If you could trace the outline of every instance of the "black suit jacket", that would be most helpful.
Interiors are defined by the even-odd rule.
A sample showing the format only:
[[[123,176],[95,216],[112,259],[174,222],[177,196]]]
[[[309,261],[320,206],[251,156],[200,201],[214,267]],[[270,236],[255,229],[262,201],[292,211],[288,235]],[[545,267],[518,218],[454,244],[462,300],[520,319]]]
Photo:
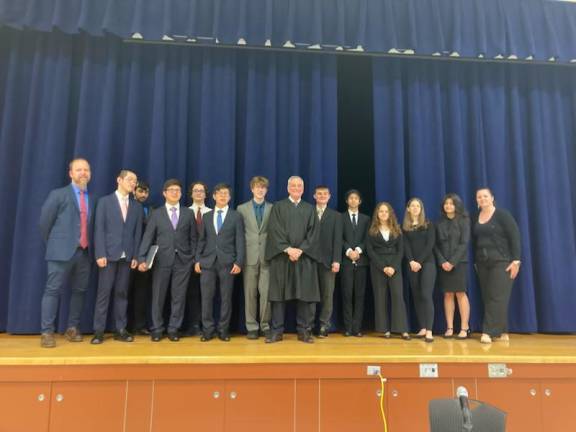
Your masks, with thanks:
[[[397,273],[401,271],[401,264],[404,253],[403,244],[403,236],[401,235],[395,238],[390,235],[389,240],[385,240],[383,236],[378,232],[376,236],[368,235],[366,241],[367,253],[369,256],[371,264],[376,268],[381,271],[386,267],[393,267]]]
[[[329,269],[330,269],[333,262],[341,263],[342,259],[342,244],[343,238],[342,219],[339,213],[329,208],[326,208],[319,223],[320,227],[320,233],[318,245],[319,250],[318,254],[319,262]]]
[[[366,215],[358,212],[358,218],[357,227],[354,228],[348,211],[341,213],[343,229],[343,251],[342,264],[346,266],[352,266],[353,262],[346,256],[346,252],[349,248],[353,250],[358,246],[362,251],[360,258],[357,262],[357,266],[367,266],[369,262],[366,249],[366,237],[370,223],[370,218]]]
[[[127,260],[137,259],[140,242],[142,235],[142,227],[143,211],[140,203],[130,198],[128,208],[126,221],[123,220],[121,207],[115,192],[100,199],[96,210],[95,227],[94,232],[95,254],[95,259],[106,258],[111,261],[118,261],[125,252]]]
[[[215,210],[209,212],[203,215],[203,221],[196,257],[196,261],[200,263],[201,268],[211,268],[217,257],[219,262],[224,265],[236,264],[241,267],[244,267],[246,245],[245,241],[243,217],[236,211],[229,208],[219,233],[217,234],[214,226]]]
[[[176,256],[178,256],[181,264],[193,263],[198,241],[195,220],[193,212],[188,207],[180,206],[180,215],[176,229],[173,228],[172,224],[167,212],[166,206],[164,205],[152,211],[149,217],[144,235],[141,242],[139,252],[139,263],[145,262],[148,251],[152,245],[160,246],[155,259],[155,266],[164,267],[170,267],[174,265]]]

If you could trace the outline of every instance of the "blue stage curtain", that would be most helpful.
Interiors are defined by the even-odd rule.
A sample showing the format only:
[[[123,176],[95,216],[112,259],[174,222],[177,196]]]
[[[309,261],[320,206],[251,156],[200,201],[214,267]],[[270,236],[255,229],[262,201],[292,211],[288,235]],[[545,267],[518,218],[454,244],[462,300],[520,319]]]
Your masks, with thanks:
[[[289,175],[300,174],[307,184],[306,198],[310,199],[312,185],[320,183],[328,184],[337,197],[336,117],[337,113],[336,65],[334,57],[216,49],[124,44],[115,37],[96,38],[86,35],[65,35],[60,32],[44,33],[0,29],[0,197],[4,205],[0,217],[0,243],[3,249],[0,264],[0,330],[15,333],[31,333],[39,331],[40,301],[45,281],[44,249],[38,227],[39,210],[50,189],[69,183],[67,162],[75,156],[87,157],[92,167],[91,191],[100,196],[114,191],[116,174],[123,167],[131,168],[151,183],[153,203],[162,204],[161,187],[166,178],[177,177],[187,186],[192,180],[201,179],[211,186],[223,180],[234,187],[234,205],[251,197],[248,180],[256,174],[271,178],[270,200],[286,197],[286,182]],[[91,331],[95,286],[92,285],[82,321],[83,331]]]
[[[209,38],[202,41],[235,44],[242,38],[248,45],[261,46],[269,40],[272,46],[282,47],[287,40],[307,46],[319,44],[328,48],[361,46],[367,52],[387,52],[391,49],[410,49],[421,55],[457,53],[461,56],[478,57],[512,56],[566,62],[576,58],[576,5],[567,2],[542,0],[0,0],[0,24],[44,31],[60,30],[67,33],[85,32],[95,36],[111,34],[127,39],[137,32],[145,39],[157,40],[176,35]]]
[[[576,332],[576,291],[573,286],[576,278],[576,131],[574,114],[576,110],[576,83],[572,69],[563,67],[449,63],[409,60],[375,59],[373,63],[376,188],[377,199],[390,201],[402,219],[407,201],[412,196],[422,197],[431,220],[438,219],[443,194],[454,191],[462,197],[473,219],[477,214],[474,190],[481,186],[489,186],[494,192],[498,206],[510,210],[520,226],[522,238],[522,269],[514,287],[510,304],[510,330],[522,332]],[[478,329],[482,319],[481,299],[470,264],[469,286],[472,306],[471,320],[473,328]],[[445,324],[441,299],[437,300],[436,328],[443,331]]]

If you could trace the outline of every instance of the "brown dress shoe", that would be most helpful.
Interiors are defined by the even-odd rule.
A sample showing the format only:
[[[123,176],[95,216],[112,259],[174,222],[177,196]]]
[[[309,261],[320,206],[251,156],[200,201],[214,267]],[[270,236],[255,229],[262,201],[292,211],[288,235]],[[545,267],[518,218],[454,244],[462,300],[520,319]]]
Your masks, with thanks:
[[[52,348],[56,347],[56,342],[53,333],[42,333],[41,336],[41,347],[46,348]]]
[[[64,334],[65,336],[69,342],[82,342],[83,338],[81,334],[76,327],[69,327]]]

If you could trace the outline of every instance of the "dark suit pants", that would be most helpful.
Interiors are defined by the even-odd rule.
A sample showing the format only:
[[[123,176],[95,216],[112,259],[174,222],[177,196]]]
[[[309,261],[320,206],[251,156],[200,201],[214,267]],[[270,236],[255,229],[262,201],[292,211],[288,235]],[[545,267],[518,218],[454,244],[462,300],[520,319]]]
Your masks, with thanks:
[[[296,330],[298,334],[310,333],[312,328],[316,306],[316,303],[297,300]],[[284,333],[285,317],[285,313],[286,301],[275,301],[271,303],[271,332],[275,335],[281,335]]]
[[[131,302],[129,302],[129,306],[132,310],[133,320],[131,328],[136,332],[148,328],[147,322],[151,307],[151,295],[152,275],[153,271],[141,272],[135,269],[132,273]]]
[[[408,267],[408,277],[414,302],[417,317],[420,328],[432,329],[434,317],[434,309],[433,294],[436,275],[436,266],[434,262],[427,262],[422,264],[422,267],[419,272],[413,272]]]
[[[115,330],[118,331],[126,329],[127,321],[127,313],[128,295],[130,276],[130,262],[123,259],[116,262],[108,262],[106,267],[97,269],[99,276],[97,293],[94,316],[94,332],[105,332],[107,316],[112,290],[114,290],[114,316]]]
[[[170,267],[154,267],[153,272],[152,297],[152,332],[164,332],[164,326],[163,311],[168,288],[170,285],[171,303],[171,308],[170,317],[167,329],[169,333],[174,333],[178,331],[182,323],[184,313],[186,292],[192,263],[184,264],[176,262],[174,266]]]
[[[349,265],[341,267],[341,283],[343,310],[343,314],[344,330],[351,333],[355,334],[361,331],[363,317],[365,297],[366,283],[368,267]]]
[[[320,311],[319,320],[320,328],[324,328],[327,332],[331,326],[331,319],[333,311],[333,299],[336,274],[331,271],[331,269],[327,268],[322,264],[318,264],[318,276],[321,300],[319,305],[321,309]]]
[[[512,287],[514,280],[510,278],[510,273],[505,270],[509,264],[508,262],[498,261],[476,262],[477,271],[484,307],[483,332],[493,337],[498,337],[503,333],[508,333],[508,308]]]
[[[89,283],[92,262],[91,261],[88,251],[78,248],[75,253],[69,261],[47,261],[47,280],[41,304],[41,330],[43,333],[55,331],[55,324],[61,292],[65,283],[69,280],[71,288],[71,293],[68,322],[68,327],[78,327],[80,322],[80,316],[82,311],[84,296]]]
[[[200,277],[202,305],[202,330],[204,335],[209,336],[214,335],[217,326],[218,334],[228,334],[232,310],[232,299],[234,283],[234,275],[230,274],[233,265],[229,264],[223,265],[216,259],[211,268],[202,268],[201,279]],[[214,298],[217,291],[217,282],[219,283],[220,297],[221,302],[220,307],[220,315],[218,323],[215,323],[214,314]]]
[[[370,269],[374,296],[375,318],[375,331],[384,333],[387,332],[401,333],[408,332],[407,315],[403,294],[403,289],[402,276],[397,271],[392,277],[388,277],[383,271],[371,266]],[[391,310],[389,313],[389,296],[391,299]]]
[[[186,313],[185,324],[187,332],[195,333],[199,332],[201,323],[201,294],[200,281],[201,275],[193,272],[192,273],[189,280],[189,284],[186,297]]]

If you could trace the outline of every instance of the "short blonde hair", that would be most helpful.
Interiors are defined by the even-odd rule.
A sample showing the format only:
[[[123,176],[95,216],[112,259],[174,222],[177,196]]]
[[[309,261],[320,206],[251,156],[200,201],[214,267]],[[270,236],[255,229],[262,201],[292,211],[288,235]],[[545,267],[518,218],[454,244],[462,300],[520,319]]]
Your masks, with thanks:
[[[260,176],[254,176],[250,181],[250,188],[252,189],[256,186],[258,185],[267,188],[269,187],[269,181],[266,177]]]

